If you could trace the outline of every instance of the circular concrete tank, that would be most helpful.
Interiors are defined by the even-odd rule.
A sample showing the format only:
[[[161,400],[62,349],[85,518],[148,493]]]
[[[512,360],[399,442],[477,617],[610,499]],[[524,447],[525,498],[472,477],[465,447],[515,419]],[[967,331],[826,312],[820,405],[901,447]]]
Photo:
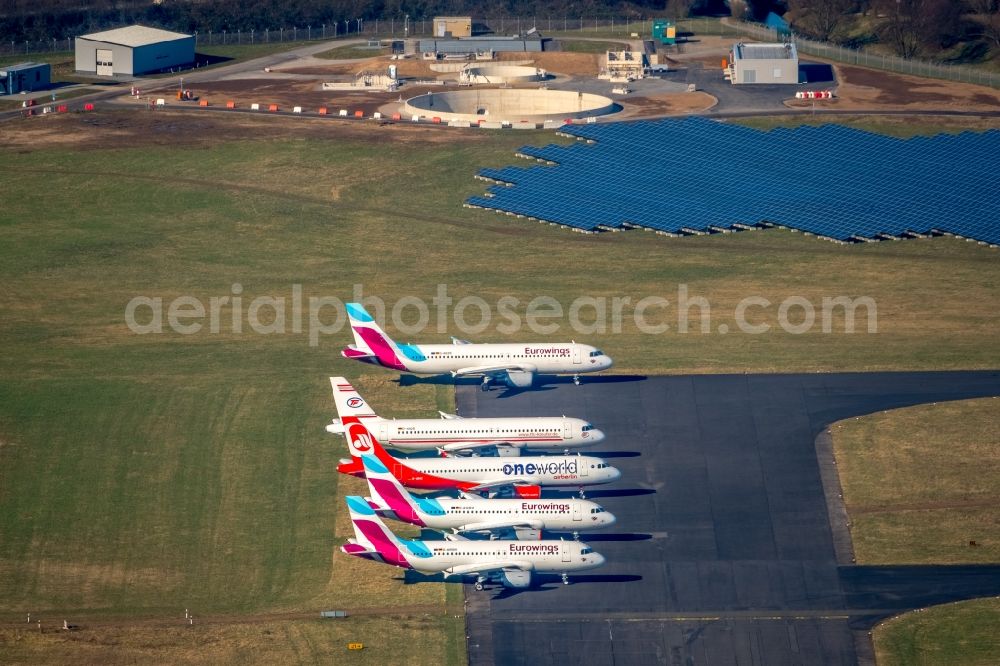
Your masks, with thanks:
[[[472,84],[478,84],[525,83],[542,81],[549,77],[545,70],[536,67],[494,64],[470,64],[465,67],[461,73],[460,77],[462,81]]]
[[[478,89],[425,94],[406,100],[403,113],[448,121],[453,120],[475,122],[482,120],[491,121],[527,121],[536,122],[603,115],[616,112],[619,108],[612,99],[594,94],[571,91],[539,89]]]

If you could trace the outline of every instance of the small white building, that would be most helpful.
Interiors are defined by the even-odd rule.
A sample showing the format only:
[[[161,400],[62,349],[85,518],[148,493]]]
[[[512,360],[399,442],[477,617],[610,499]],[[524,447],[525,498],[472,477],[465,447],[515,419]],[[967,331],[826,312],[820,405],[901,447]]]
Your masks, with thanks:
[[[734,45],[729,54],[729,64],[727,74],[733,84],[799,84],[799,66],[796,46],[792,43],[761,43],[745,44],[741,42]]]
[[[111,77],[118,76],[135,76],[189,65],[195,62],[195,36],[138,25],[125,27],[77,37],[75,41],[75,70],[80,73]]]

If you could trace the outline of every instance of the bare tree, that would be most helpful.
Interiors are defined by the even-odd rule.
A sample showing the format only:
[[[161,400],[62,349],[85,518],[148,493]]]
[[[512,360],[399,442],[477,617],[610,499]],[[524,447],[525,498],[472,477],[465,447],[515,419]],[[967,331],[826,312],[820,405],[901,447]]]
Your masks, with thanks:
[[[682,19],[687,18],[690,14],[694,0],[667,0],[665,11],[666,15],[675,21]]]
[[[952,0],[879,0],[877,11],[885,17],[878,30],[879,39],[886,43],[901,57],[911,58],[923,53],[937,51],[944,45],[953,41],[959,29],[961,7]]]
[[[794,26],[799,31],[823,41],[828,41],[848,17],[855,4],[854,0],[789,0],[788,5],[794,16]]]

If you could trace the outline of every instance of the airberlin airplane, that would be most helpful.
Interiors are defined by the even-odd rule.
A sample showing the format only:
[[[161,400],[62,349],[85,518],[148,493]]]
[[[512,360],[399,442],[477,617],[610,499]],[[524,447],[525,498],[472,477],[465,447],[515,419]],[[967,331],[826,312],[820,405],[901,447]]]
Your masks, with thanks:
[[[501,380],[509,386],[523,388],[531,386],[537,373],[572,374],[575,383],[579,384],[579,375],[609,369],[613,363],[611,358],[595,347],[574,342],[568,343],[480,344],[454,339],[452,344],[407,344],[397,343],[387,336],[360,303],[347,303],[346,308],[356,343],[341,350],[344,357],[393,369],[418,374],[438,374],[450,372],[454,377],[482,376],[485,391],[492,380]]]
[[[542,417],[466,418],[445,414],[439,419],[384,419],[379,417],[344,377],[330,377],[336,409],[340,418],[327,426],[327,432],[344,435],[345,429],[342,420],[347,417],[358,417],[383,445],[407,451],[439,450],[444,455],[476,452],[484,448],[494,447],[500,455],[518,456],[522,449],[568,450],[593,445],[604,440],[604,433],[583,419],[563,417]]]
[[[478,457],[449,457],[396,459],[387,452],[357,417],[343,419],[351,459],[340,461],[337,471],[359,477],[364,477],[363,455],[373,455],[405,486],[416,489],[437,490],[454,489],[467,492],[487,492],[510,487],[519,498],[539,499],[542,486],[578,487],[583,498],[583,487],[613,482],[621,477],[620,471],[597,457],[577,455],[555,456],[541,456],[526,458]]]

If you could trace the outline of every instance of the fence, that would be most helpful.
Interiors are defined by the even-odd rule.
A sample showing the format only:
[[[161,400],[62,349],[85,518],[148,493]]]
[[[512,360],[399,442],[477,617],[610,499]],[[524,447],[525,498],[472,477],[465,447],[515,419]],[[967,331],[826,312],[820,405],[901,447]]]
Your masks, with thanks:
[[[360,18],[313,26],[257,30],[215,31],[195,31],[196,47],[308,41],[358,37],[382,39],[431,36],[432,20],[427,18],[391,17],[367,20]],[[979,84],[1000,88],[1000,74],[974,67],[938,63],[877,54],[814,41],[793,35],[792,39],[801,53],[839,62],[912,75]],[[543,17],[500,17],[475,21],[476,26],[484,25],[497,34],[521,33],[535,27],[545,35],[573,34],[595,38],[629,38],[633,35],[649,39],[652,28],[652,18],[547,16]],[[677,25],[679,34],[714,35],[769,41],[783,41],[777,32],[763,25],[727,19],[703,18],[681,19]],[[0,57],[73,50],[72,38],[0,43]]]
[[[1000,88],[1000,74],[969,66],[945,64],[873,53],[860,49],[852,49],[831,44],[818,42],[793,35],[791,39],[800,53],[835,61],[904,74],[978,84]],[[678,23],[678,31],[698,34],[728,36],[736,38],[750,38],[761,41],[781,42],[783,38],[775,31],[763,25],[731,20],[703,19],[684,19]]]

